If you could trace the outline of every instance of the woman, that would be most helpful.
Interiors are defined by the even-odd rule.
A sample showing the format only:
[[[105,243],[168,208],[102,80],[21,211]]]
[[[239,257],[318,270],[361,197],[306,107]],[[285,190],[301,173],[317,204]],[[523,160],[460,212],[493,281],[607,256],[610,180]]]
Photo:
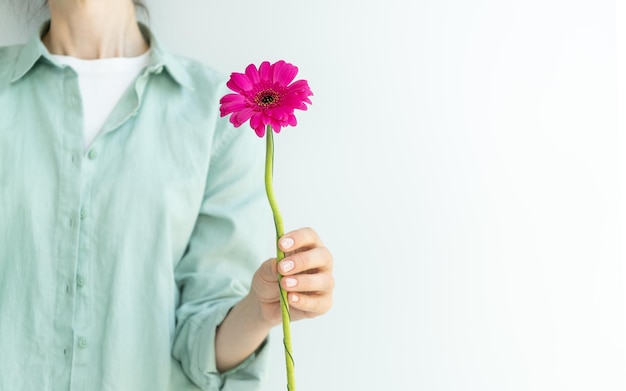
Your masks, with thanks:
[[[144,26],[137,24],[132,0],[49,0],[50,20],[27,44],[0,48],[0,299],[0,390],[245,390],[257,388],[266,354],[264,342],[270,330],[281,322],[275,260],[258,261],[266,246],[264,230],[270,217],[263,188],[263,148],[251,133],[233,129],[219,114],[217,102],[224,93],[224,79],[210,68],[167,52]],[[305,228],[285,234],[278,243],[289,256],[281,263],[282,285],[289,293],[292,320],[319,316],[330,309],[333,286],[332,257],[314,230]]]

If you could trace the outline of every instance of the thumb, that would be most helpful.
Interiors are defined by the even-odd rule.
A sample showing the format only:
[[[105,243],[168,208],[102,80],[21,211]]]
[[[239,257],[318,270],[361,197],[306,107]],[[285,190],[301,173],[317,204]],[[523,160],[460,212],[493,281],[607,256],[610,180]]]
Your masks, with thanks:
[[[277,263],[275,258],[265,260],[258,269],[256,273],[256,278],[260,280],[264,283],[276,284],[277,280],[278,273],[277,270]]]

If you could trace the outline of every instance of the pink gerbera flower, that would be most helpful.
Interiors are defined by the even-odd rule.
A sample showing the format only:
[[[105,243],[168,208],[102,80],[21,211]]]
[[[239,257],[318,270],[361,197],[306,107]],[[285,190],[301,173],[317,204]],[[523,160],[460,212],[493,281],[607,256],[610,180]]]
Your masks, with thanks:
[[[311,104],[309,97],[313,95],[306,80],[298,80],[292,83],[298,71],[298,67],[281,60],[273,64],[266,61],[261,63],[258,70],[254,64],[250,64],[243,73],[233,72],[226,85],[236,93],[227,94],[220,99],[220,113],[222,117],[231,114],[230,121],[237,128],[250,119],[250,125],[259,137],[264,137],[267,125],[271,126],[275,133],[279,133],[282,127],[289,126],[294,126],[298,123],[294,114],[294,109],[307,110],[307,104]]]

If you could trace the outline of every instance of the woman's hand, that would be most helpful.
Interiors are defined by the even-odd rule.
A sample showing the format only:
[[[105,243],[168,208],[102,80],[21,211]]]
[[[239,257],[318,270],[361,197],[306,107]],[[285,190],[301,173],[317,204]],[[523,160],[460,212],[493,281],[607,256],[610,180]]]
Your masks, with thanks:
[[[250,292],[246,297],[233,307],[217,330],[216,339],[216,364],[219,371],[223,372],[233,368],[254,352],[266,337],[271,328],[281,323],[282,318],[276,259],[269,259],[262,264],[254,275]],[[327,312],[331,308],[334,283],[332,272],[333,262],[330,252],[325,248],[316,232],[309,228],[303,228],[285,234],[279,241],[280,248],[287,255],[279,265],[282,276],[281,285],[288,293],[291,320],[316,317]]]
[[[326,313],[332,307],[332,294],[334,286],[334,279],[332,274],[333,264],[332,255],[312,228],[302,228],[283,235],[279,241],[279,246],[285,253],[285,258],[277,266],[276,259],[270,259],[264,262],[257,271],[254,276],[250,293],[260,305],[261,313],[265,321],[273,325],[281,323],[280,295],[277,279],[279,271],[282,276],[281,285],[288,293],[288,301],[290,308],[290,319],[293,321],[305,318],[312,318]]]

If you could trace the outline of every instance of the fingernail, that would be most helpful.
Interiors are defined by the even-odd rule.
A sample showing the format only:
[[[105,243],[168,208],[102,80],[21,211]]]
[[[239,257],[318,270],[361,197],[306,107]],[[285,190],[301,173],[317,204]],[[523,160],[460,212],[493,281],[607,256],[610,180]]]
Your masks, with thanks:
[[[294,269],[295,265],[294,261],[288,260],[284,260],[279,263],[280,268],[282,272],[288,272]]]
[[[295,295],[291,295],[291,301],[295,303],[299,301],[299,296],[294,294]]]
[[[285,285],[288,287],[293,287],[297,284],[297,280],[293,278],[285,278]]]
[[[288,237],[286,238],[282,238],[280,241],[281,246],[283,249],[287,249],[291,248],[294,244],[294,240],[292,238],[288,238]]]

